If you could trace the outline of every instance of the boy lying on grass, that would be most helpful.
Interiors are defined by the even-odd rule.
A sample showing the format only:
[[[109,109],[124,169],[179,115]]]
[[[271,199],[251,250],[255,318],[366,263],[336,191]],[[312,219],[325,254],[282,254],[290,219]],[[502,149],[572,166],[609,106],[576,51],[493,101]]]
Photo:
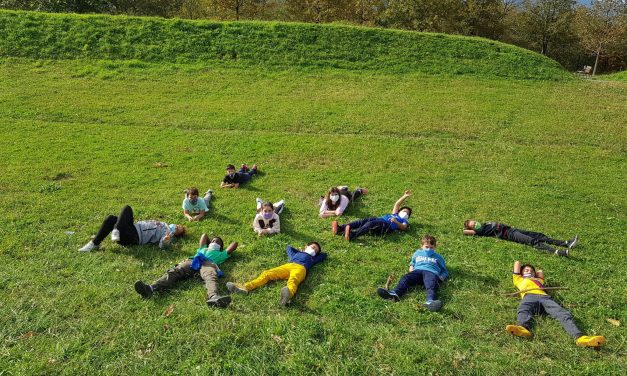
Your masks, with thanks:
[[[191,187],[185,191],[185,196],[182,205],[183,212],[185,217],[190,221],[199,221],[203,219],[209,210],[210,200],[211,200],[213,191],[210,189],[206,191],[204,196],[202,200],[199,200],[199,190],[195,187]]]
[[[446,280],[449,275],[445,262],[442,256],[435,252],[437,242],[436,238],[430,235],[426,235],[422,238],[421,245],[421,249],[415,251],[411,259],[409,269],[409,273],[405,274],[399,281],[395,289],[389,290],[382,288],[378,288],[377,292],[380,297],[384,299],[389,299],[398,302],[403,295],[411,288],[418,285],[424,286],[426,290],[426,300],[422,305],[430,311],[436,311],[440,310],[442,306],[442,302],[437,299],[437,292],[440,282]]]
[[[95,237],[78,250],[82,252],[88,252],[99,248],[102,241],[111,233],[111,242],[116,242],[123,246],[133,245],[154,244],[158,244],[160,248],[171,246],[172,237],[180,237],[186,235],[186,228],[180,225],[170,224],[154,220],[146,221],[139,221],[134,224],[133,212],[131,207],[127,205],[121,211],[119,216],[110,215],[106,217]]]
[[[217,292],[218,289],[217,278],[223,274],[219,267],[219,265],[228,259],[233,251],[235,251],[238,245],[236,242],[231,243],[226,250],[223,250],[223,240],[219,237],[215,237],[209,241],[208,235],[204,234],[200,237],[199,247],[195,256],[181,262],[169,270],[160,278],[151,285],[146,284],[141,281],[137,281],[134,286],[137,293],[146,298],[150,298],[154,293],[174,286],[178,281],[187,279],[195,276],[199,274],[205,283],[207,294],[207,303],[209,307],[213,307],[226,308],[230,303],[232,299],[228,296],[220,296]]]
[[[245,183],[251,180],[257,173],[257,165],[253,165],[250,170],[247,165],[243,164],[238,172],[235,172],[235,166],[231,164],[226,166],[226,174],[221,183],[220,188],[239,188],[241,184]]]
[[[266,284],[270,281],[279,280],[287,280],[287,286],[282,288],[280,292],[280,303],[283,307],[289,305],[297,290],[300,283],[305,279],[308,272],[312,266],[325,260],[328,254],[321,252],[321,247],[319,243],[310,241],[302,251],[294,248],[288,245],[286,251],[290,262],[272,269],[264,270],[257,278],[242,285],[237,285],[231,282],[227,282],[227,288],[232,293],[247,294],[251,291]]]
[[[343,225],[338,225],[337,221],[332,221],[332,230],[333,234],[343,234],[345,239],[348,241],[352,240],[367,233],[371,233],[380,235],[384,235],[396,231],[406,231],[409,226],[408,219],[412,213],[412,209],[406,206],[401,208],[401,206],[407,198],[411,196],[411,191],[407,190],[395,203],[391,214],[385,215],[381,217],[376,217],[366,218]]]
[[[558,240],[550,238],[542,233],[529,231],[515,228],[502,223],[494,222],[487,222],[483,223],[470,219],[464,222],[464,227],[463,234],[479,236],[494,237],[530,246],[543,251],[560,256],[568,256],[570,249],[574,248],[578,241],[578,235],[569,240]],[[545,243],[568,248],[564,250],[552,248]]]
[[[597,347],[602,346],[605,342],[604,336],[584,336],[576,325],[570,312],[562,307],[551,298],[545,291],[544,282],[545,284],[544,274],[542,270],[535,271],[535,268],[531,265],[525,265],[521,267],[521,263],[515,260],[513,271],[513,283],[519,291],[522,299],[518,307],[517,316],[517,325],[507,325],[506,330],[513,335],[520,337],[529,338],[533,336],[530,330],[532,320],[534,315],[546,313],[553,318],[558,320],[566,331],[574,338],[577,345],[584,347]]]

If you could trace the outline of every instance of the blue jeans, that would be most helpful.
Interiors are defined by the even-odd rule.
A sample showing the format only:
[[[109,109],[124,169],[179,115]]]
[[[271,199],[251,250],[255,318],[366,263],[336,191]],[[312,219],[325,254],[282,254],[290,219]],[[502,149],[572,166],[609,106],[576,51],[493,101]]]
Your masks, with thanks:
[[[240,170],[237,172],[239,176],[239,181],[240,179],[241,183],[245,183],[251,180],[255,173],[256,172],[252,170],[244,171],[241,167]]]
[[[423,285],[426,290],[426,296],[427,300],[436,300],[438,285],[439,287],[439,279],[437,275],[429,271],[423,270],[415,270],[404,275],[399,281],[394,291],[399,297],[405,294],[409,289],[418,285]]]
[[[355,221],[348,224],[351,230],[349,237],[351,240],[367,233],[372,233],[380,235],[383,235],[390,232],[391,223],[380,218],[374,217],[370,218],[367,218]],[[340,225],[338,228],[340,232],[343,232],[346,225]]]

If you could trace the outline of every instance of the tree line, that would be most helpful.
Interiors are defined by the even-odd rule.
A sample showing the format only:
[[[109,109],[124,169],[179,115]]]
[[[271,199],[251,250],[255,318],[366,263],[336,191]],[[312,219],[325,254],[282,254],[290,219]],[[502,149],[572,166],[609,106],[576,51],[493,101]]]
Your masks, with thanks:
[[[577,70],[586,65],[594,66],[593,73],[622,70],[627,67],[627,0],[592,0],[586,5],[579,4],[574,0],[0,0],[0,8],[34,10],[55,12],[100,13],[174,17],[194,19],[297,21],[315,23],[337,22],[368,26],[485,37],[524,47],[555,59],[568,69]]]

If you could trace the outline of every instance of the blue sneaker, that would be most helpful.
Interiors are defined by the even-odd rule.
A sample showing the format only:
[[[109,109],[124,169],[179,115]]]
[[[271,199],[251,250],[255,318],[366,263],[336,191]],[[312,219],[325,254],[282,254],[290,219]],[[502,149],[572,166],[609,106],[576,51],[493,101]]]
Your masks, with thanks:
[[[430,311],[435,312],[433,311],[438,311],[440,310],[442,306],[442,302],[439,300],[428,300],[422,305]]]
[[[393,291],[387,290],[383,288],[378,288],[377,290],[377,294],[382,298],[388,300],[395,300],[393,301],[398,302],[400,301],[400,297]]]

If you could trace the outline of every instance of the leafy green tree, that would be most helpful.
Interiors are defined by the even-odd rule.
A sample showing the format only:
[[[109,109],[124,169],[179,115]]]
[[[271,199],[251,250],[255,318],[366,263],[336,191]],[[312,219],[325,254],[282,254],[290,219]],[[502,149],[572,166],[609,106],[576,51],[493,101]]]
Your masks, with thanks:
[[[531,45],[536,48],[542,55],[549,55],[549,48],[553,47],[553,44],[564,40],[571,39],[574,34],[572,27],[575,0],[523,0],[523,30],[528,38]]]
[[[592,75],[596,74],[600,58],[605,57],[614,56],[619,60],[623,60],[627,54],[625,41],[627,38],[627,2],[619,0],[599,0],[594,2],[590,8],[583,7],[578,9],[575,16],[577,32],[580,38],[581,44],[585,50],[595,56],[595,60]]]

